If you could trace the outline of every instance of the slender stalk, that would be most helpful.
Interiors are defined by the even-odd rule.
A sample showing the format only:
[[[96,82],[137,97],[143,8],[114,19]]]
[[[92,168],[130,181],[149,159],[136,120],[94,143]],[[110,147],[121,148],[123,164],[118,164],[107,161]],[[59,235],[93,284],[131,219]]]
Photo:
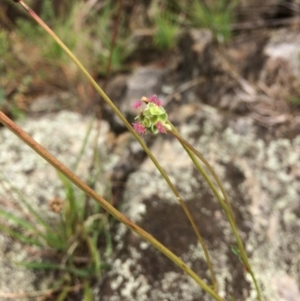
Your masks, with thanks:
[[[175,138],[179,140],[183,147],[187,152],[193,162],[197,168],[203,176],[209,185],[211,189],[219,201],[222,206],[223,210],[224,208],[224,211],[226,206],[232,216],[233,220],[234,219],[234,215],[231,206],[226,192],[222,184],[222,183],[217,175],[214,170],[205,158],[191,145],[185,140],[182,137],[177,130],[170,121],[168,122],[171,126],[173,131],[169,131],[169,134],[173,135]],[[202,161],[209,170],[213,176],[219,187],[224,197],[224,201],[222,197],[221,197],[217,188],[211,180],[201,165],[197,160],[194,155],[194,152],[198,158]]]
[[[172,127],[172,131],[167,132],[172,135],[180,142],[191,158],[191,159],[197,168],[203,176],[207,182],[223,209],[227,217],[235,237],[240,253],[243,263],[246,269],[250,274],[256,289],[257,293],[258,300],[261,301],[261,295],[259,287],[255,276],[253,272],[245,249],[242,241],[240,237],[229,200],[221,181],[211,166],[206,159],[202,156],[200,152],[195,149],[195,148],[179,135],[175,127],[169,122]],[[222,192],[224,200],[220,195],[216,186],[211,180],[201,165],[197,160],[194,155],[198,157],[210,171]]]
[[[140,144],[161,174],[173,192],[183,209],[202,247],[204,251],[211,275],[213,286],[216,291],[217,289],[217,284],[215,276],[212,267],[211,261],[208,254],[206,247],[198,229],[187,207],[181,197],[178,191],[174,185],[171,181],[166,173],[146,145],[139,135],[135,132],[130,124],[123,115],[106,94],[100,87],[81,63],[67,47],[59,38],[39,17],[35,12],[22,1],[15,0],[15,2],[19,2],[22,6],[41,27],[52,37],[74,62],[78,66],[81,71],[87,78],[95,89],[111,108],[124,124]]]
[[[204,290],[213,298],[218,301],[226,301],[221,297],[209,286],[193,271],[178,257],[146,231],[139,227],[116,209],[108,202],[93,190],[57,159],[53,156],[11,120],[0,110],[0,122],[2,123],[11,131],[55,168],[59,171],[80,189],[83,191],[97,202],[108,212],[118,220],[150,243],[162,253],[171,260],[192,278],[198,283],[200,287]]]

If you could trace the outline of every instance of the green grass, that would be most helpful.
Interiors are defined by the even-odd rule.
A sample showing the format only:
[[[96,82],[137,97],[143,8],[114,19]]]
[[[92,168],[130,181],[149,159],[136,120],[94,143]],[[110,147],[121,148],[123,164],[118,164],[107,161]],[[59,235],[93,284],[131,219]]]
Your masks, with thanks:
[[[220,0],[216,1],[210,6],[203,4],[203,2],[195,0],[193,3],[191,13],[191,19],[194,25],[197,26],[207,28],[211,30],[216,39],[220,42],[228,41],[231,36],[231,32],[230,27],[232,23],[233,19],[233,10],[237,1],[232,1]]]
[[[170,50],[175,47],[177,43],[177,39],[179,35],[180,30],[180,26],[176,21],[176,16],[171,13],[172,12],[166,11],[157,15],[156,15],[154,20],[155,22],[156,28],[154,36],[154,42],[156,46],[158,49],[167,51]]]
[[[231,25],[234,20],[234,10],[239,0],[214,0],[208,1],[192,0],[186,1],[172,0],[167,1],[165,6],[166,10],[172,13],[177,21],[180,22],[182,28],[206,28],[210,30],[215,38],[219,42],[224,42],[228,41],[231,37]]]
[[[108,267],[105,261],[111,254],[112,248],[110,229],[111,218],[104,212],[99,204],[88,198],[64,176],[57,173],[64,190],[64,198],[57,197],[49,201],[49,208],[52,213],[52,218],[49,218],[49,213],[40,211],[32,206],[30,201],[0,172],[0,182],[7,192],[15,196],[21,205],[10,211],[0,207],[0,231],[28,247],[34,247],[40,250],[47,250],[51,254],[50,258],[43,258],[39,261],[18,262],[17,264],[34,270],[53,271],[59,272],[59,279],[69,279],[64,284],[57,300],[68,300],[70,294],[68,287],[82,282],[81,293],[85,300],[91,300],[91,287],[94,280],[101,278],[102,271]],[[73,167],[74,172],[79,165],[87,145],[93,124],[91,121],[79,153]],[[97,165],[95,175],[87,180],[91,182],[98,181],[101,174],[101,165]]]
[[[115,11],[116,3],[109,1],[103,1],[101,6],[98,10],[91,9],[83,2],[72,3],[70,10],[66,12],[60,18],[56,16],[50,1],[42,1],[41,16],[74,53],[79,57],[92,72],[98,72],[102,73],[105,69],[107,60],[110,54],[111,48],[111,41],[113,22],[113,15]],[[70,62],[64,52],[53,39],[43,33],[42,29],[35,24],[24,20],[18,20],[17,24],[19,35],[24,38],[40,51],[40,59],[48,61],[55,65],[60,66],[64,65],[68,66],[68,71],[75,72],[75,78],[77,75],[77,69],[70,65]],[[122,28],[121,33],[118,37],[112,56],[112,70],[116,71],[120,69],[124,61],[133,49],[128,45],[129,38],[124,36],[126,30]]]

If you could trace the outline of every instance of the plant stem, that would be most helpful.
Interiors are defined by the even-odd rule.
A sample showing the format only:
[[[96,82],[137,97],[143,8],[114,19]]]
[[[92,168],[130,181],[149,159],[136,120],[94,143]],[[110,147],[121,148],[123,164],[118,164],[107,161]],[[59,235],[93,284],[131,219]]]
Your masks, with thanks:
[[[55,168],[59,171],[80,189],[83,191],[97,202],[108,212],[115,217],[115,218],[142,237],[150,243],[162,253],[171,260],[192,278],[198,283],[200,287],[204,290],[213,298],[218,301],[226,301],[221,297],[211,288],[193,271],[178,257],[146,231],[139,227],[116,209],[103,198],[99,195],[86,184],[64,165],[47,151],[31,137],[26,133],[17,125],[11,120],[0,110],[0,122],[2,123],[11,131],[36,152]]]
[[[35,12],[22,1],[15,1],[20,3],[24,8],[41,27],[51,36],[75,63],[90,82],[91,84],[100,95],[112,109],[115,113],[121,120],[135,138],[140,144],[148,156],[152,161],[163,177],[176,197],[183,209],[187,217],[190,222],[195,233],[202,247],[203,247],[211,275],[213,286],[216,291],[217,285],[216,279],[213,272],[211,262],[208,255],[204,242],[189,211],[181,197],[178,191],[171,181],[166,173],[146,145],[139,135],[135,132],[130,124],[124,116],[114,104],[107,95],[100,87],[81,63],[67,47],[59,38],[39,17]]]
[[[180,142],[191,158],[191,159],[197,168],[203,176],[207,182],[223,209],[226,215],[231,227],[235,237],[241,256],[244,266],[245,264],[246,269],[250,274],[256,289],[257,293],[257,297],[259,301],[261,301],[261,295],[259,287],[255,276],[253,272],[245,249],[242,241],[239,234],[232,209],[226,192],[219,178],[212,167],[199,151],[198,151],[189,143],[183,138],[179,134],[175,127],[169,122],[172,127],[172,131],[166,131],[172,135]],[[195,158],[194,154],[199,158],[210,171],[222,192],[224,200],[220,195],[216,186],[211,180],[201,165]]]

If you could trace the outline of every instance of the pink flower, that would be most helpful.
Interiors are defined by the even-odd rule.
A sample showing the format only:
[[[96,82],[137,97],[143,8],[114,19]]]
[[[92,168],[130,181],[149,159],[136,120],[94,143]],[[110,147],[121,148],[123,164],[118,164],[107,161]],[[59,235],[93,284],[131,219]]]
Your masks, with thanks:
[[[156,123],[156,126],[159,132],[162,133],[166,133],[166,130],[160,121]]]
[[[162,101],[157,97],[158,96],[154,94],[152,95],[148,98],[148,101],[157,105],[158,106],[162,106]]]
[[[133,102],[135,103],[132,104],[132,106],[134,109],[138,109],[140,106],[141,108],[142,102],[141,100],[137,100]]]
[[[146,128],[140,123],[138,122],[136,123],[134,123],[132,124],[135,131],[139,134],[146,134],[147,132]]]

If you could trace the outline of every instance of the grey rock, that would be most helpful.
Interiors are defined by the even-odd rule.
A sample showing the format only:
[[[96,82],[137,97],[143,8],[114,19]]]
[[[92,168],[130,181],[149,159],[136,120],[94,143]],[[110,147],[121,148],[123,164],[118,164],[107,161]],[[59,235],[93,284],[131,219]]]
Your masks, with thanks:
[[[72,93],[64,92],[65,93],[60,93],[56,95],[41,95],[35,99],[34,99],[29,108],[30,113],[44,113],[42,114],[59,111],[65,108],[70,107],[70,105],[75,103],[74,102],[75,98],[70,94]]]
[[[160,94],[161,92],[163,81],[164,73],[163,69],[152,67],[140,67],[133,73],[128,82],[128,89],[126,97],[127,101],[131,101],[139,99],[143,96],[149,96],[152,94]]]
[[[3,127],[0,132],[0,208],[26,219],[28,212],[24,209],[20,198],[25,198],[35,210],[39,212],[46,220],[53,221],[57,220],[57,215],[49,211],[47,201],[58,195],[64,200],[65,195],[64,188],[54,168],[38,155],[11,132]],[[20,122],[20,126],[51,153],[67,166],[72,169],[85,139],[91,120],[71,112],[63,111],[59,113]],[[35,247],[18,243],[0,231],[0,299],[5,300],[5,293],[12,293],[29,292],[52,287],[54,279],[53,273],[48,272],[38,276],[31,270],[15,265],[14,262],[24,261],[29,262],[32,258],[29,251],[38,251]],[[89,175],[88,167],[93,157],[93,147],[97,131],[97,122],[94,121],[91,133],[86,148],[76,172],[83,179],[87,179]],[[102,122],[98,145],[102,152],[102,156],[107,157],[107,150],[106,146],[108,129],[108,123]],[[112,168],[114,162],[106,159],[103,166],[104,171]],[[1,217],[0,222],[13,226],[13,222],[5,220]],[[103,189],[100,182],[97,189],[100,193]],[[11,186],[15,187],[19,194],[15,192]],[[35,287],[38,282],[40,287]]]
[[[286,139],[275,139],[268,143],[258,136],[256,127],[251,121],[231,118],[229,123],[215,110],[207,106],[199,106],[194,112],[195,117],[192,122],[181,126],[180,131],[209,161],[223,181],[232,203],[241,236],[250,255],[250,261],[262,290],[263,300],[298,300],[300,277],[298,270],[299,262],[300,243],[296,238],[300,229],[299,213],[295,212],[298,203],[300,186],[296,174],[290,173],[290,168],[300,170],[300,135],[291,141]],[[236,257],[230,252],[230,246],[235,244],[229,226],[218,204],[208,191],[201,177],[194,171],[189,159],[178,143],[163,136],[158,137],[151,149],[178,189],[191,211],[208,247],[218,280],[220,294],[228,299],[230,293],[237,300],[256,300],[256,295],[249,276],[243,269]],[[100,300],[129,300],[211,300],[199,287],[150,245],[120,224],[116,237],[116,252],[111,262],[112,268],[105,276],[100,287]],[[175,197],[148,158],[141,166],[139,170],[131,175],[126,185],[123,212],[132,220],[136,222],[178,255],[202,277],[209,281],[209,276],[201,249]],[[285,275],[285,284],[280,283],[281,275]]]
[[[298,82],[300,66],[299,58],[300,50],[300,36],[298,32],[287,29],[281,29],[273,32],[271,38],[264,48],[264,52],[267,58],[264,68],[261,70],[260,81],[264,83],[272,94],[278,97],[279,94],[282,97],[286,96],[293,91]]]

